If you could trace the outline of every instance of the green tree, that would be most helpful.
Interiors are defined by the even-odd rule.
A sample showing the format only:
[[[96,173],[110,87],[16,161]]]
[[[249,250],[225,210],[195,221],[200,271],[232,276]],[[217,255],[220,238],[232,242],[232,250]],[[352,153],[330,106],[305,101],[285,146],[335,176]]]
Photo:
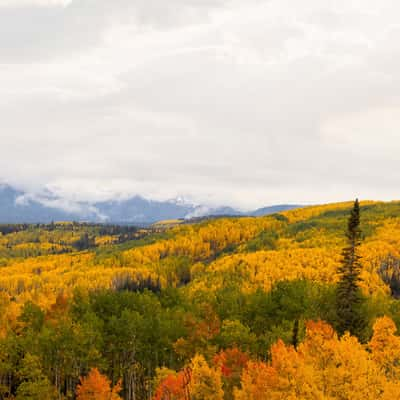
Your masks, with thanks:
[[[250,328],[244,325],[238,320],[225,320],[222,325],[220,333],[217,339],[221,347],[226,348],[235,347],[239,348],[243,351],[249,351],[253,349],[255,344],[257,340],[257,336],[251,332]]]
[[[35,304],[28,300],[24,305],[22,312],[18,319],[24,326],[25,331],[29,329],[35,333],[39,332],[42,328],[45,320],[45,314],[39,306]]]
[[[299,342],[299,319],[295,319],[293,327],[292,336],[292,345],[293,345],[296,350]]]
[[[50,383],[47,377],[43,373],[41,367],[39,358],[28,353],[22,361],[22,366],[19,372],[22,379],[22,381],[17,390],[16,395],[16,400],[55,400],[57,396],[55,389]]]
[[[360,257],[358,250],[361,243],[360,214],[360,208],[358,199],[356,199],[348,221],[348,226],[346,236],[347,240],[347,244],[343,251],[343,258],[340,267],[338,268],[339,280],[336,293],[336,299],[337,331],[341,334],[347,331],[354,335],[362,338],[367,324],[363,309],[365,301],[364,297],[359,286],[361,268]]]

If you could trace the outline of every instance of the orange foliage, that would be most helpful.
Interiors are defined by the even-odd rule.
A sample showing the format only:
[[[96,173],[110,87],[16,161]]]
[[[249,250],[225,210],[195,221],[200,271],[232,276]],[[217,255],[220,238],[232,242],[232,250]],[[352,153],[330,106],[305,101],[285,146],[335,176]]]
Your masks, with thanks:
[[[93,368],[89,373],[87,377],[81,377],[80,382],[77,388],[76,392],[77,396],[77,400],[120,400],[121,398],[118,394],[121,390],[121,384],[120,382],[112,388],[110,387],[110,383],[109,379],[100,373],[97,368]]]
[[[158,385],[153,400],[223,400],[224,393],[222,387],[221,375],[219,371],[210,367],[203,356],[196,354],[192,359],[190,365],[178,373],[171,371],[166,377],[162,378]],[[162,369],[157,372],[163,374]]]
[[[374,330],[374,336],[369,346],[372,350],[372,354],[354,337],[346,335],[339,339],[331,327],[322,321],[307,323],[307,333],[305,341],[296,349],[279,341],[271,349],[272,362],[268,363],[249,362],[242,375],[241,388],[235,390],[235,400],[267,400],[289,399],[320,400],[331,399],[378,400],[400,398],[400,387],[397,375],[387,367],[393,365],[398,365],[399,355],[398,338],[394,336],[393,322],[388,318],[384,318],[377,321]],[[385,346],[389,347],[387,357],[381,357]]]
[[[190,370],[186,370],[178,373],[172,373],[163,379],[158,386],[154,395],[153,400],[186,400],[188,397],[188,384],[190,380]]]
[[[204,318],[199,321],[190,315],[186,316],[185,325],[188,332],[187,338],[179,338],[174,345],[174,348],[177,353],[184,358],[189,359],[197,353],[206,354],[211,347],[211,353],[213,353],[212,347],[209,343],[211,339],[215,337],[220,332],[220,321],[217,315],[208,305],[203,312],[207,312]]]
[[[248,355],[237,348],[230,349],[224,350],[219,353],[215,355],[213,361],[215,365],[220,367],[222,375],[227,378],[234,376],[241,373],[242,369],[246,366],[249,359]]]
[[[251,361],[248,364],[242,375],[241,386],[240,390],[235,390],[235,400],[262,400],[273,399],[270,395],[278,383],[278,378],[276,370],[266,363]]]
[[[249,355],[236,348],[224,350],[214,356],[213,361],[215,366],[219,368],[221,372],[223,382],[223,386],[225,393],[225,398],[231,399],[233,393],[234,387],[239,386],[241,377],[243,370],[247,365],[249,361]]]

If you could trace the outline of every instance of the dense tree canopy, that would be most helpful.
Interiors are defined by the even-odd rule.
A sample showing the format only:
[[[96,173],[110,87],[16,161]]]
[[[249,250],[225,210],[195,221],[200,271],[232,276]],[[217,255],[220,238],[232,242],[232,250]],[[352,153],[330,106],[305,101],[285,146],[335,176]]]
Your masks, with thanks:
[[[78,399],[171,400],[336,399],[394,399],[400,397],[400,343],[396,328],[400,325],[400,303],[396,295],[400,282],[400,203],[360,202],[361,219],[351,226],[348,219],[355,204],[349,203],[304,208],[261,218],[220,218],[148,230],[68,223],[57,223],[46,226],[3,226],[0,232],[0,399]],[[354,330],[339,323],[338,300],[348,300],[342,289],[344,267],[354,248],[355,290],[363,299],[361,310],[364,323]]]

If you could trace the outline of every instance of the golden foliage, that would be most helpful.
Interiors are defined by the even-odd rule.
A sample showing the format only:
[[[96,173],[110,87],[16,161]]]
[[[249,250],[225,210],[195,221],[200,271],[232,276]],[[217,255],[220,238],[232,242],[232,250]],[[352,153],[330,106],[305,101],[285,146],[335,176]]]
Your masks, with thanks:
[[[279,341],[272,347],[271,352],[272,359],[270,363],[250,362],[242,375],[241,388],[235,391],[235,400],[264,400],[292,399],[313,400],[338,399],[373,400],[395,398],[400,398],[400,388],[397,377],[387,370],[388,360],[397,360],[398,354],[393,357],[393,352],[389,350],[388,358],[382,356],[383,346],[391,342],[395,345],[395,340],[392,321],[386,317],[376,322],[374,337],[369,345],[372,349],[372,355],[368,350],[367,346],[360,344],[356,338],[346,335],[339,339],[331,327],[322,321],[307,323],[307,333],[305,341],[296,349]]]
[[[177,286],[191,282],[187,292],[193,297],[214,291],[231,282],[238,282],[244,292],[251,292],[260,287],[267,291],[279,280],[309,279],[320,282],[331,283],[337,281],[336,270],[341,258],[341,249],[343,245],[346,210],[351,207],[350,202],[330,205],[310,207],[285,212],[276,217],[217,219],[197,224],[183,224],[168,230],[168,238],[155,239],[149,244],[144,243],[128,249],[116,247],[112,249],[113,236],[106,236],[95,239],[102,248],[110,247],[110,251],[98,254],[94,251],[77,252],[26,258],[8,259],[2,269],[0,280],[0,290],[21,304],[30,299],[46,308],[53,303],[61,290],[68,295],[77,287],[88,290],[100,288],[113,288],[114,283],[122,277],[132,280],[147,280],[163,287],[168,285]],[[370,294],[389,293],[388,288],[379,275],[379,268],[389,256],[400,260],[400,219],[397,215],[398,203],[382,203],[362,202],[361,205],[371,207],[370,214],[364,224],[370,230],[360,249],[362,260],[361,286],[365,292]],[[44,232],[39,244],[45,248],[51,240],[51,246],[65,246],[55,243],[57,238],[68,245],[77,238],[74,230],[67,234],[72,236],[67,240],[66,231],[59,234],[56,229],[55,233]],[[0,247],[2,240],[20,249],[33,244],[23,242],[23,232],[0,236]],[[270,235],[273,239],[266,243],[261,235]]]

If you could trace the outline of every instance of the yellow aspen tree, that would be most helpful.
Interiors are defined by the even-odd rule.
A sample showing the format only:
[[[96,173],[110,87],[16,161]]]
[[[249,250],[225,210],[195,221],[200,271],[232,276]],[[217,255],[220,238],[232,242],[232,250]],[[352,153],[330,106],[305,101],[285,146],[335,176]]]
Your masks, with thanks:
[[[191,370],[191,377],[189,386],[190,396],[191,400],[223,400],[224,396],[224,392],[222,388],[222,379],[220,370],[210,367],[202,355],[197,355],[192,359],[190,368]]]
[[[400,376],[400,337],[395,335],[397,329],[394,323],[390,318],[385,316],[377,319],[373,327],[373,336],[369,344],[373,359],[383,371],[383,372],[390,380],[398,379]]]

